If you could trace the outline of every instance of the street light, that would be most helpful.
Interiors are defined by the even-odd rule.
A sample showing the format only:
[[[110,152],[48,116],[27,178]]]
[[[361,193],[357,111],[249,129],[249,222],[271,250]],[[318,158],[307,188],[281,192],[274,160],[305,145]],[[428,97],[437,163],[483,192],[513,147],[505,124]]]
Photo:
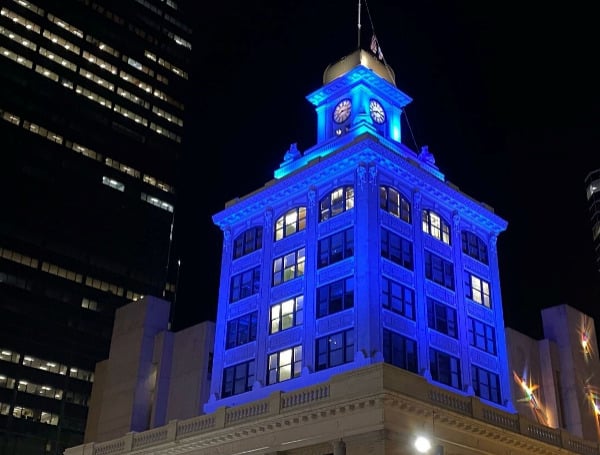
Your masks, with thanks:
[[[422,436],[419,436],[415,439],[414,446],[419,453],[428,453],[431,449],[431,444],[430,440],[426,437]]]

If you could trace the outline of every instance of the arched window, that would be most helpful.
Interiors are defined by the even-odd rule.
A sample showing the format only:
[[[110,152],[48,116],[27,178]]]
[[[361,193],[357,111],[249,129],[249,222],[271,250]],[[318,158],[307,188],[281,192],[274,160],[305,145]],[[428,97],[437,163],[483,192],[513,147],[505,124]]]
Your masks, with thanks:
[[[380,196],[380,208],[397,217],[409,223],[411,222],[411,207],[409,201],[399,191],[394,188],[386,186],[380,186],[379,190]]]
[[[468,231],[461,231],[462,251],[469,256],[485,264],[488,264],[488,252],[486,242],[479,237],[473,233]]]
[[[233,257],[236,259],[262,248],[262,242],[263,226],[258,226],[256,227],[250,228],[245,231],[236,237],[234,241],[234,248]]]
[[[280,240],[306,228],[306,207],[299,207],[290,210],[284,214],[284,215],[277,219],[275,226],[275,241]]]
[[[422,230],[427,233],[446,244],[450,245],[450,227],[439,215],[434,212],[430,210],[422,210]]]
[[[347,186],[343,187],[340,187],[334,190],[320,201],[320,221],[324,221],[329,219],[354,207],[354,190],[352,186]]]

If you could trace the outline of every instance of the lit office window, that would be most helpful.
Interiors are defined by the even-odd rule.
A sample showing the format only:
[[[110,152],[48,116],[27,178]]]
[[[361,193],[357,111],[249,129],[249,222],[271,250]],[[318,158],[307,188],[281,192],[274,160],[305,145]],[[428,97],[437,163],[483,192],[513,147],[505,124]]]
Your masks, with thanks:
[[[467,297],[468,297],[477,303],[482,305],[488,308],[491,308],[490,286],[488,282],[472,274],[467,273],[467,281],[466,285],[467,289]]]
[[[69,24],[63,20],[51,14],[48,14],[48,18],[49,20],[65,30],[71,33],[80,38],[83,38],[83,32],[79,29]]]
[[[18,24],[24,27],[29,30],[39,34],[41,30],[40,26],[29,20],[21,16],[6,8],[2,8],[0,11],[0,15],[5,16],[12,20],[13,23]]]
[[[121,70],[118,75],[124,80],[136,86],[142,90],[148,93],[152,93],[152,87],[151,85],[146,83],[126,72]]]
[[[84,297],[83,299],[82,297],[81,307],[87,309],[94,311],[99,311],[98,306],[98,302]]]
[[[268,371],[267,384],[273,384],[291,379],[300,376],[302,365],[302,346],[301,345],[270,354],[268,358]]]
[[[102,69],[116,75],[117,73],[117,67],[102,59],[86,51],[83,51],[83,58]]]
[[[132,58],[125,55],[122,55],[122,60],[128,64],[130,66],[142,72],[151,76],[152,77],[154,77],[154,72],[152,69],[138,61]]]
[[[89,35],[86,35],[86,41],[89,42],[94,45],[100,50],[114,56],[118,58],[120,54],[118,51],[105,43]]]
[[[294,298],[291,298],[279,303],[272,305],[270,311],[270,333],[273,334],[303,324],[303,301],[304,297],[301,295]]]
[[[111,91],[114,91],[114,84],[113,84],[106,80],[100,77],[93,73],[82,68],[80,68],[79,72],[82,76]]]
[[[112,107],[112,103],[107,99],[88,89],[78,84],[76,88],[76,93],[86,97],[90,100],[96,102],[102,106],[110,109]]]
[[[105,185],[117,190],[121,192],[124,192],[125,186],[124,184],[118,181],[105,176],[103,176],[102,179],[102,183]]]
[[[14,2],[43,17],[44,15],[44,10],[24,0],[13,0]]]
[[[119,170],[119,171],[136,178],[140,178],[141,172],[133,168],[119,162],[113,159],[107,157],[105,160],[105,164],[110,167]]]
[[[20,121],[20,117],[11,113],[6,111],[0,110],[0,112],[2,115],[2,119],[11,123],[15,125],[19,125]]]
[[[277,258],[273,262],[273,277],[272,282],[273,286],[283,283],[304,275],[305,267],[305,248],[301,248],[285,255]]]
[[[450,228],[448,224],[436,213],[430,210],[422,210],[422,230],[430,235],[446,244],[450,245]]]
[[[35,51],[37,47],[35,43],[17,34],[10,30],[0,26],[0,34],[7,37],[15,42],[19,44]]]
[[[145,193],[141,193],[141,199],[149,203],[150,204],[160,208],[169,212],[173,212],[174,210],[173,205],[170,204],[155,197],[149,195]]]
[[[97,161],[102,161],[102,155],[98,153],[93,150],[81,145],[77,143],[74,143],[70,141],[66,141],[66,146],[79,153],[89,158],[93,159]]]
[[[147,109],[151,108],[150,107],[150,103],[146,101],[134,94],[119,87],[117,87],[117,94],[130,101],[138,105]]]
[[[16,62],[30,69],[33,67],[33,62],[10,50],[1,46],[0,47],[0,54],[7,58]]]
[[[153,106],[152,111],[160,117],[161,117],[172,123],[174,123],[182,127],[183,127],[183,120],[172,114],[166,111],[155,106]]]
[[[121,114],[121,115],[134,121],[137,123],[141,123],[145,126],[149,125],[147,119],[139,115],[134,112],[127,109],[122,106],[115,104],[113,108],[113,111]]]
[[[180,143],[181,141],[181,137],[170,131],[152,122],[150,124],[150,129],[161,135],[162,135],[176,142]]]
[[[26,255],[4,248],[0,248],[0,257],[11,261],[20,264],[33,268],[38,268],[38,260]]]
[[[46,262],[42,262],[41,270],[47,273],[72,281],[79,283],[82,283],[83,279],[81,274],[75,272],[51,263]]]
[[[69,51],[78,55],[80,54],[80,48],[71,42],[58,35],[55,34],[45,29],[42,35],[43,36],[53,42],[53,43],[58,45]]]
[[[121,287],[111,283],[88,276],[87,276],[85,280],[85,285],[104,292],[108,292],[115,295],[122,297],[124,294],[124,289]]]
[[[0,349],[0,360],[13,363],[19,363],[20,359],[20,354],[10,350],[6,349]]]
[[[25,129],[58,144],[63,144],[63,138],[55,133],[48,130],[34,123],[28,121],[24,121],[22,126]]]
[[[53,61],[70,70],[75,72],[78,67],[74,63],[42,47],[40,47],[38,51],[40,55],[41,55],[52,61]]]
[[[35,69],[36,73],[40,74],[54,81],[54,82],[58,82],[59,78],[58,74],[55,73],[44,67],[40,65],[36,65]]]
[[[275,225],[275,240],[277,241],[303,230],[306,228],[306,207],[299,207],[290,210],[276,220]]]

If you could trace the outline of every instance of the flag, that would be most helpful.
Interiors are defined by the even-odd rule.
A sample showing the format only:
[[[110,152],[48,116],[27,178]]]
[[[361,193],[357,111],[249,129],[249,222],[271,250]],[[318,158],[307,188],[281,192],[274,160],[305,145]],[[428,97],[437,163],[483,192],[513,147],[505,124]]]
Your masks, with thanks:
[[[373,34],[372,37],[370,47],[371,50],[379,60],[383,60],[383,54],[382,52],[375,34]]]

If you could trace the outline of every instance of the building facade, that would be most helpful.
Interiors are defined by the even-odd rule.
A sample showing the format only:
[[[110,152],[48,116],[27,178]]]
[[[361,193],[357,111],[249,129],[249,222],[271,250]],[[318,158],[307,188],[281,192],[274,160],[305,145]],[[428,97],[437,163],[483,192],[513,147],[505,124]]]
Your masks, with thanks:
[[[596,265],[599,272],[600,272],[600,168],[589,173],[585,178],[586,194],[592,231],[592,236],[595,253]]]
[[[173,299],[176,270],[171,259],[175,247],[171,239],[175,202],[175,178],[183,141],[184,99],[191,59],[191,29],[185,24],[186,4],[181,0],[143,0],[128,2],[104,0],[69,0],[54,2],[0,0],[0,130],[3,162],[0,168],[0,188],[6,196],[0,223],[0,309],[2,316],[0,339],[0,454],[59,454],[66,447],[82,442],[95,363],[107,357],[115,309],[147,293]]]
[[[250,195],[232,200],[212,219],[224,232],[219,300],[212,351],[196,356],[198,371],[208,371],[206,360],[213,354],[211,380],[190,386],[192,408],[200,395],[208,398],[195,417],[189,417],[190,406],[170,405],[170,398],[181,385],[162,385],[176,353],[164,357],[166,336],[153,322],[152,312],[167,313],[162,302],[149,298],[124,310],[115,327],[110,358],[96,370],[107,380],[99,384],[91,414],[113,417],[90,419],[85,444],[67,449],[65,455],[144,454],[278,454],[283,455],[406,454],[421,453],[454,455],[489,454],[599,454],[597,368],[599,364],[594,324],[584,315],[566,305],[545,310],[543,316],[547,339],[536,341],[504,327],[496,239],[508,226],[487,204],[476,201],[445,180],[427,147],[415,152],[401,143],[402,108],[412,100],[395,86],[393,70],[369,53],[359,49],[325,69],[322,87],[308,96],[317,113],[317,145],[301,153],[293,143],[271,181]],[[427,437],[429,448],[413,444],[420,437]],[[147,428],[140,432],[139,416],[146,415]],[[585,385],[573,371],[587,378]],[[134,326],[126,321],[147,321]],[[139,369],[134,363],[146,359]]]

